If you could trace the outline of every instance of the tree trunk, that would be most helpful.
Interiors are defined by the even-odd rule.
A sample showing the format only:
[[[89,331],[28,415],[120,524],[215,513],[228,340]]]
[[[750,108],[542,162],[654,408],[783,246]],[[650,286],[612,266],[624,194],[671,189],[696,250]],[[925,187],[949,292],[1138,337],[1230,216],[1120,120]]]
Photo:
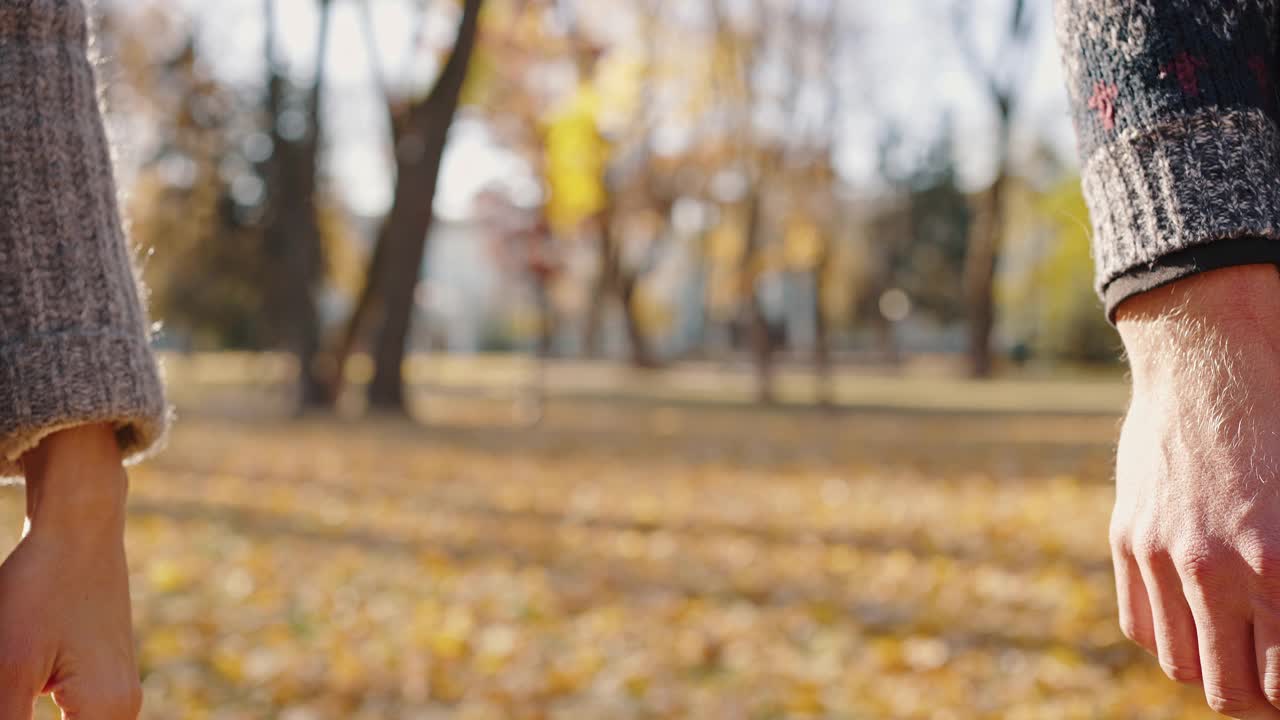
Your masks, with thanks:
[[[606,317],[605,309],[617,283],[617,274],[618,270],[616,253],[612,245],[612,235],[606,228],[610,220],[608,211],[601,216],[598,242],[599,250],[599,272],[591,291],[591,299],[588,307],[583,337],[583,349],[586,356],[599,359],[603,354],[603,328]]]
[[[341,335],[333,349],[328,364],[329,377],[326,382],[326,401],[332,406],[336,406],[345,385],[345,367],[365,330],[372,325],[376,316],[382,289],[379,281],[385,274],[384,266],[389,244],[383,240],[389,223],[385,223],[376,242],[361,293]]]
[[[1002,171],[985,194],[981,219],[971,237],[965,263],[965,291],[967,303],[968,355],[970,374],[977,378],[991,377],[993,366],[992,338],[995,319],[994,294],[994,278],[1000,250],[1000,238],[1003,226],[1003,198],[1006,176]]]
[[[773,341],[769,323],[759,294],[760,258],[762,252],[763,238],[762,199],[757,188],[749,199],[749,215],[746,246],[743,258],[745,266],[742,270],[743,285],[742,289],[747,303],[747,317],[749,329],[749,340],[756,370],[757,382],[757,397],[759,402],[766,405],[775,403],[773,384]]]
[[[814,326],[814,352],[813,356],[818,402],[824,408],[832,407],[834,403],[834,395],[832,386],[829,329],[829,321],[824,303],[824,295],[830,258],[830,251],[825,242],[820,260],[812,270]]]
[[[617,299],[621,306],[627,333],[631,363],[636,368],[649,369],[658,367],[634,302],[642,276],[637,273],[626,272],[622,266],[622,249],[619,245],[614,230],[614,211],[611,199],[599,216],[600,269],[586,321],[584,348],[589,356],[600,357],[603,353],[603,328],[607,317],[605,313],[612,299]]]
[[[539,331],[536,343],[536,353],[540,359],[549,359],[555,354],[555,343],[558,332],[559,322],[556,308],[552,298],[550,285],[547,279],[539,277],[534,279],[534,289],[539,318]]]
[[[455,46],[434,87],[426,98],[410,107],[404,119],[404,130],[397,146],[398,178],[394,202],[380,241],[388,244],[380,277],[369,280],[380,285],[381,324],[374,342],[374,377],[369,390],[369,404],[377,410],[406,414],[403,368],[415,306],[415,293],[422,271],[428,236],[434,216],[433,202],[443,155],[477,40],[482,0],[466,0]]]
[[[403,364],[406,355],[414,311],[417,305],[415,295],[425,258],[427,239],[433,217],[431,201],[422,198],[433,198],[439,166],[439,161],[424,169],[402,166],[392,213],[388,218],[380,242],[386,244],[385,262],[379,277],[373,281],[375,296],[373,313],[381,317],[373,346],[374,376],[369,389],[370,406],[381,411],[404,412]]]
[[[282,135],[279,120],[285,110],[285,81],[275,57],[274,0],[267,0],[264,5],[267,21],[266,50],[269,70],[267,108],[274,151],[267,168],[270,211],[265,230],[269,252],[276,264],[276,281],[270,293],[276,316],[274,324],[278,341],[295,356],[299,370],[299,411],[324,405],[326,396],[321,369],[317,361],[321,343],[316,294],[324,274],[324,261],[316,203],[319,147],[322,133],[321,103],[330,24],[330,1],[322,0],[315,79],[307,99],[307,130],[302,139],[288,139]]]
[[[618,285],[619,300],[622,306],[631,354],[631,362],[634,367],[642,369],[652,369],[657,367],[651,348],[636,306],[636,302],[641,276],[635,273],[624,273]]]

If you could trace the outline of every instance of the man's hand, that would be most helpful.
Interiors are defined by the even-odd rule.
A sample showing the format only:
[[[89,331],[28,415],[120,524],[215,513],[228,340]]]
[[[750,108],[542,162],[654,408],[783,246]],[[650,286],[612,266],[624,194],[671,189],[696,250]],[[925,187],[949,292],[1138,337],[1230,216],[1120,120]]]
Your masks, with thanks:
[[[1132,298],[1121,306],[1116,318],[1133,371],[1133,400],[1122,429],[1117,461],[1117,494],[1110,537],[1116,573],[1121,626],[1128,637],[1158,656],[1164,671],[1176,681],[1202,684],[1210,708],[1236,718],[1280,718],[1280,275],[1274,267],[1254,265],[1208,272]]]
[[[134,720],[140,711],[141,694],[134,656],[127,568],[123,540],[127,480],[112,430],[104,425],[57,432],[22,459],[27,481],[28,526],[23,540],[0,567],[0,719],[29,720],[35,697],[50,692],[66,718],[77,720]]]

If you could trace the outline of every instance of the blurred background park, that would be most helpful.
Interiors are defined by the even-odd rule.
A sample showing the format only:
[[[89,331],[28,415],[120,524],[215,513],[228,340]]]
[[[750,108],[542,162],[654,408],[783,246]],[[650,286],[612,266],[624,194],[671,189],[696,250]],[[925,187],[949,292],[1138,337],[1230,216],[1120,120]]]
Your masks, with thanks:
[[[179,419],[168,453],[134,471],[130,545],[147,718],[318,720],[328,718],[1169,718],[1201,716],[1195,692],[1176,688],[1116,630],[1106,536],[1112,439],[1126,396],[1116,339],[1091,288],[1090,237],[1047,0],[98,0],[98,52],[124,198]],[[0,512],[20,528],[21,494],[8,494]]]

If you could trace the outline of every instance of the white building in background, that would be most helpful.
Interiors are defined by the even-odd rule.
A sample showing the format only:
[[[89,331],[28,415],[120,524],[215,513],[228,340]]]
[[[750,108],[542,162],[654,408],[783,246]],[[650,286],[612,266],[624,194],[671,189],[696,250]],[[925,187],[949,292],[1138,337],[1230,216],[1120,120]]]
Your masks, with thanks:
[[[417,298],[418,326],[412,341],[413,349],[435,349],[461,353],[476,352],[484,348],[485,336],[498,324],[502,323],[509,294],[493,256],[493,246],[483,228],[473,221],[453,221],[437,218],[432,229]]]

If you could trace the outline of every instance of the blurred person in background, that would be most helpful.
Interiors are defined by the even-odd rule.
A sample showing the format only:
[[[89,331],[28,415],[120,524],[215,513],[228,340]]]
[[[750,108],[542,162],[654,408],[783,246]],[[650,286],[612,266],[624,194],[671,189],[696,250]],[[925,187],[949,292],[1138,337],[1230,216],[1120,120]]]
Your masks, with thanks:
[[[124,536],[126,477],[121,461],[151,449],[164,434],[167,412],[156,364],[149,348],[148,324],[119,215],[112,166],[89,57],[86,9],[81,0],[0,0],[0,474],[26,480],[27,521],[22,540],[0,568],[0,719],[30,718],[36,696],[51,692],[67,718],[114,720],[137,717],[141,700],[133,643]]]
[[[1280,718],[1280,402],[1280,164],[1277,34],[1280,1],[1118,0],[1058,0],[1057,21],[1083,163],[1083,186],[1092,214],[1098,290],[1123,339],[1132,374],[1132,402],[1122,428],[1117,459],[1117,494],[1111,536],[1123,632],[1156,656],[1166,673],[1176,681],[1201,684],[1212,709],[1238,718]]]

